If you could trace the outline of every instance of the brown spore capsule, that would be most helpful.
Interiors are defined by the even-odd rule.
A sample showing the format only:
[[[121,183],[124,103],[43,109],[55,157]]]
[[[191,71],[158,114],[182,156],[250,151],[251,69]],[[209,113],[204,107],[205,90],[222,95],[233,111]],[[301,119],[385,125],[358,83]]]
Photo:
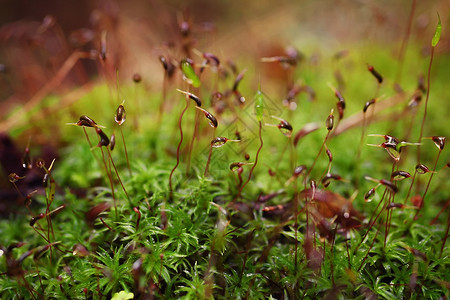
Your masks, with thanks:
[[[372,100],[367,101],[364,106],[363,108],[363,112],[366,113],[367,109],[376,102],[376,99],[370,99]]]
[[[387,206],[387,209],[398,208],[404,208],[405,206],[404,204],[391,202],[391,204],[390,202]]]
[[[142,79],[141,75],[138,73],[134,73],[136,74],[133,74],[132,80],[136,83],[140,83]]]
[[[31,218],[30,221],[30,226],[34,226],[35,223],[39,220],[45,217],[45,214],[41,213],[39,215]]]
[[[374,195],[375,193],[375,188],[372,188],[365,194],[364,199],[366,202],[369,202]]]
[[[40,168],[44,168],[45,166],[45,162],[42,158],[38,158],[35,163],[36,167]]]
[[[385,186],[389,189],[394,193],[397,193],[398,191],[398,187],[390,181],[383,179],[382,180],[381,178],[380,183]]]
[[[282,119],[278,125],[278,127],[279,129],[282,134],[288,137],[291,137],[293,128],[292,129],[291,123],[290,125],[287,121],[283,120]]]
[[[124,108],[123,104],[120,104],[117,109],[116,112],[115,117],[115,121],[119,126],[123,124],[125,122],[126,118],[126,112]]]
[[[332,162],[333,158],[332,153],[327,147],[326,152],[326,153],[329,159],[329,162]]]
[[[425,174],[426,173],[431,172],[430,169],[423,164],[418,164],[415,169],[417,173],[421,174]]]
[[[33,165],[32,160],[30,156],[30,150],[28,146],[25,149],[24,154],[22,160],[22,167],[26,169],[32,169]]]
[[[231,163],[230,166],[230,170],[233,171],[237,171],[242,165],[242,163],[240,162],[234,162],[236,163]]]
[[[116,139],[115,140],[115,135],[114,132],[111,136],[110,141],[110,150],[113,151],[115,147]]]
[[[327,117],[326,122],[326,126],[328,131],[331,131],[333,129],[334,125],[334,117],[332,113]]]
[[[394,171],[391,176],[395,180],[403,179],[408,178],[412,177],[410,176],[412,175],[408,172],[399,170],[400,171]]]
[[[110,142],[108,137],[107,136],[100,128],[96,128],[96,131],[100,138],[100,140],[98,144],[97,143],[97,147],[105,146],[105,147],[109,145]]]
[[[178,89],[177,90],[177,91],[186,95],[192,100],[196,103],[196,106],[201,107],[202,103],[201,99],[197,96],[192,93],[188,92]]]
[[[341,120],[343,118],[344,114],[345,106],[345,102],[343,102],[339,101],[338,103],[337,101],[337,108],[339,116],[339,120]]]
[[[89,117],[85,115],[81,115],[83,116],[80,116],[79,121],[75,124],[79,126],[90,127],[97,127],[97,123],[92,119]]]
[[[329,185],[331,180],[340,180],[343,178],[339,175],[330,173],[327,173],[324,177],[321,182],[324,186],[324,187],[328,187]]]
[[[165,57],[161,55],[160,57],[159,55],[159,59],[165,71],[166,75],[170,78],[172,77],[175,71],[175,67],[172,62],[171,62]]]
[[[298,166],[294,169],[293,176],[297,177],[299,176],[307,169],[305,165],[300,165]]]
[[[220,65],[220,61],[217,56],[216,56],[211,53],[207,53],[207,52],[202,54],[203,58],[207,60],[209,64],[211,64],[216,67]]]
[[[25,178],[25,176],[21,177],[15,173],[10,173],[8,177],[8,178],[11,183],[14,183],[21,179]]]
[[[440,136],[434,136],[433,135],[432,140],[435,144],[440,150],[443,150],[445,146],[445,139],[447,138]]]
[[[383,82],[383,78],[380,74],[380,73],[377,72],[372,65],[368,65],[368,69],[370,73],[374,76],[379,84],[381,84]]]
[[[196,106],[196,108],[202,111],[207,119],[208,119],[209,123],[211,127],[216,128],[218,127],[218,122],[216,118],[210,113],[204,109],[198,106]]]
[[[211,142],[211,146],[217,148],[221,147],[226,143],[228,139],[224,137],[218,137],[214,139]]]
[[[239,73],[236,78],[233,85],[232,90],[234,92],[238,90],[238,87],[244,76],[245,72],[244,70],[243,72]]]

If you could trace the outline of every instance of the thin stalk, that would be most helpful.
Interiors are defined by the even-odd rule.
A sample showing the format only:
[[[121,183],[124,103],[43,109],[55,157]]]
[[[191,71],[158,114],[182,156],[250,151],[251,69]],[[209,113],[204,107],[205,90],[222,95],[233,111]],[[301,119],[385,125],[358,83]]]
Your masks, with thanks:
[[[132,172],[130,166],[129,160],[128,153],[125,140],[122,128],[123,127],[119,126],[120,128],[121,135],[123,143],[125,155],[126,157],[127,165],[130,177],[132,176]]]
[[[209,167],[212,156],[212,148],[213,148],[211,144],[210,147],[207,161],[204,172],[204,176],[205,178],[208,174]]]
[[[435,172],[438,161],[442,150],[439,150],[433,169],[433,173],[432,171],[431,174],[427,184],[426,188],[422,197],[422,201],[420,207],[418,208],[414,217],[414,220],[417,220],[419,212],[425,205],[425,198],[427,193],[432,179]]]
[[[359,186],[359,182],[361,163],[361,156],[362,150],[364,143],[364,138],[366,131],[366,112],[363,112],[363,122],[362,126],[360,142],[356,156],[355,179],[355,188],[358,188]]]
[[[387,241],[387,237],[389,233],[391,225],[392,216],[393,212],[393,209],[387,209],[386,212],[385,238],[384,241],[384,247],[386,247]],[[396,201],[394,200],[395,196],[395,193],[389,193],[387,200],[386,208],[387,206],[388,208],[390,204]],[[397,171],[398,169],[398,162],[399,161],[395,160],[392,167],[391,174],[393,174],[393,173],[397,166]],[[390,180],[392,181],[393,179],[391,176]]]
[[[180,160],[180,151],[183,140],[184,139],[182,127],[182,120],[183,116],[187,109],[189,105],[189,102],[187,98],[186,100],[186,105],[181,114],[179,118],[179,122],[178,123],[180,135],[180,139],[179,143],[177,147],[177,161],[169,176],[169,199],[172,199],[173,195],[172,177],[174,172],[177,168],[179,164]]]
[[[417,174],[417,169],[412,177],[412,181],[409,188],[407,195],[404,201],[404,204],[406,204],[408,199],[409,199],[410,194],[412,190],[412,188],[414,184],[415,178]]]
[[[131,200],[129,196],[121,179],[119,175],[118,171],[111,155],[111,152],[108,147],[107,149],[108,155],[110,159],[110,163],[111,162],[114,169],[117,177],[126,196],[130,204],[131,205],[132,205]]]
[[[443,250],[445,246],[447,238],[448,238],[448,235],[450,227],[450,210],[449,213],[448,217],[446,233],[445,233],[441,248],[440,253],[439,259],[440,258],[442,257]]]
[[[295,181],[294,184],[294,188],[296,192],[294,194],[294,206],[293,204],[295,216],[294,226],[295,232],[294,231],[295,239],[295,245],[294,262],[294,266],[295,266],[294,271],[294,275],[295,277],[297,275],[298,259],[298,217],[299,213],[298,208],[298,202],[299,196],[297,186],[297,181]]]
[[[387,244],[387,239],[389,232],[391,226],[392,212],[393,209],[386,209],[385,231],[384,246],[385,249]],[[388,208],[390,204],[394,202],[394,195],[393,193],[389,193],[387,200],[386,208],[387,206]]]
[[[356,248],[353,253],[357,253],[356,252],[362,244],[377,220],[383,211],[385,207],[385,205],[383,206],[378,214],[376,214],[377,211],[380,206],[384,201],[385,197],[387,193],[387,188],[386,188],[381,199],[377,205],[374,212],[371,217],[371,218],[368,223],[368,228],[364,235],[363,236],[360,243]],[[375,215],[375,219],[374,217]]]
[[[424,127],[427,114],[427,109],[429,98],[431,75],[431,69],[434,56],[434,51],[435,47],[431,47],[431,53],[430,62],[428,67],[427,78],[427,90],[425,104],[424,113],[421,125],[420,133],[418,141],[419,144],[417,150],[417,164],[421,163],[420,162],[420,143],[422,139],[423,135],[423,129]]]
[[[208,175],[210,162],[211,162],[212,154],[212,152],[213,148],[211,144],[210,146],[207,162],[205,166],[204,175],[205,178]],[[216,130],[216,128],[214,128],[213,133],[212,140],[215,136]]]
[[[347,258],[348,260],[348,268],[349,270],[353,269],[351,267],[351,262],[349,249],[348,244],[348,240],[347,238],[346,243]]]
[[[450,199],[448,199],[446,203],[441,209],[437,215],[430,221],[430,225],[434,225],[441,214],[449,207],[450,203]]]
[[[415,12],[416,4],[416,0],[412,0],[411,7],[411,11],[408,19],[407,26],[404,37],[403,38],[401,46],[399,53],[398,59],[400,63],[396,78],[396,82],[399,83],[401,79],[402,75],[404,61],[405,55],[409,40],[412,24],[413,19]]]
[[[305,177],[305,180],[307,180],[307,179],[311,173],[322,151],[325,146],[327,140],[330,134],[331,130],[329,130],[322,144],[320,149],[314,160],[312,165],[307,174]]]
[[[334,248],[335,240],[338,224],[339,223],[337,223],[333,231],[332,242],[331,240],[330,258],[330,270],[332,282],[332,286],[334,287],[335,285],[334,266],[333,262],[334,256]],[[325,242],[324,240],[324,244],[325,246]]]
[[[262,123],[263,122],[259,121],[259,132],[260,146],[257,151],[254,164],[253,164],[251,169],[250,170],[248,178],[244,184],[241,187],[238,193],[237,198],[239,198],[244,188],[248,183],[251,179],[253,172],[258,162],[260,152],[263,146],[262,131]]]
[[[89,135],[88,135],[85,127],[84,126],[82,127],[87,140],[89,145],[90,149],[93,149],[93,146],[90,140]],[[99,165],[99,166],[103,168],[103,165],[98,157],[95,153],[91,151],[96,160]]]
[[[199,122],[200,112],[197,110],[196,109],[195,116],[195,120],[194,131],[192,136],[191,141],[188,147],[188,156],[186,166],[186,176],[190,175],[189,174],[190,167],[191,163],[192,151],[193,151],[194,143],[198,133]]]
[[[110,172],[109,173],[108,168],[106,163],[106,159],[102,148],[100,148],[102,155],[104,165],[109,181],[111,189],[114,205],[115,210],[116,218],[118,218],[118,214],[117,209],[115,192],[113,184],[112,176]]]

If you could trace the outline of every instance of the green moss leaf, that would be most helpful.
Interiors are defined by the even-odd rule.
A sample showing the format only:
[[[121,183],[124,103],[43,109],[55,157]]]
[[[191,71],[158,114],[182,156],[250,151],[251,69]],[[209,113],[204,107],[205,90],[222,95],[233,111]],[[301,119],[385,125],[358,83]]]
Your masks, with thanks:
[[[112,298],[111,300],[125,300],[132,299],[134,298],[134,294],[130,292],[122,291],[118,292],[120,293],[115,293]]]

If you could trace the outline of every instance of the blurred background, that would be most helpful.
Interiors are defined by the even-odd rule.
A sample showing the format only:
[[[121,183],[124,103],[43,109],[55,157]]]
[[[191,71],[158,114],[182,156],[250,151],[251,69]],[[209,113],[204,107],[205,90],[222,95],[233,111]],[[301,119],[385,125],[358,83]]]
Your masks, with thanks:
[[[3,0],[0,4],[0,118],[4,121],[15,105],[28,101],[50,81],[56,76],[63,77],[44,93],[60,93],[99,77],[114,81],[116,68],[120,69],[121,78],[129,78],[137,71],[144,76],[148,84],[160,85],[162,74],[158,56],[171,48],[178,49],[183,40],[179,23],[185,21],[189,24],[195,47],[234,59],[245,60],[258,60],[264,56],[273,55],[291,44],[300,49],[314,47],[323,52],[337,52],[357,44],[383,44],[398,51],[406,30],[409,16],[414,8],[410,42],[418,42],[427,45],[433,33],[439,11],[443,24],[443,35],[439,48],[442,53],[450,50],[447,32],[449,21],[449,1],[443,0],[416,1],[360,0],[309,1],[263,0],[241,2],[200,0],[191,1],[159,0],[142,1],[72,0],[61,1],[55,0],[36,1],[18,0]],[[97,53],[91,53],[94,57],[68,60],[75,50],[102,52],[102,38],[106,46],[107,59],[101,63],[96,58]],[[61,70],[65,63],[68,70]]]
[[[117,75],[121,86],[133,85],[133,74],[139,73],[146,88],[152,95],[160,95],[164,72],[159,59],[160,55],[179,60],[189,55],[183,51],[185,43],[192,43],[193,48],[215,54],[229,64],[233,62],[240,68],[260,68],[248,71],[246,80],[271,82],[273,86],[286,87],[286,71],[277,64],[261,64],[261,58],[286,54],[287,49],[294,48],[307,55],[308,62],[313,66],[323,57],[338,57],[352,51],[361,55],[364,60],[356,62],[365,68],[368,58],[381,48],[397,59],[407,52],[406,44],[414,45],[413,50],[421,49],[422,58],[430,57],[430,41],[437,23],[437,11],[442,21],[442,36],[435,53],[437,58],[449,56],[450,1],[446,0],[325,0],[321,1],[259,0],[246,1],[204,0],[183,1],[179,0],[44,0],[40,1],[18,0],[1,0],[0,5],[0,161],[5,174],[16,172],[23,150],[32,137],[32,144],[44,147],[41,156],[50,161],[61,144],[59,140],[60,111],[71,106],[100,83],[108,83],[111,97],[115,94]],[[419,67],[415,75],[425,72],[428,59],[418,59]],[[338,66],[334,65],[322,71],[331,75]],[[11,195],[17,195],[5,179],[0,185],[9,187]],[[392,67],[390,79],[394,80],[397,65]],[[329,95],[327,80],[320,80]],[[410,35],[406,35],[411,18]],[[39,106],[44,100],[48,101],[43,108]],[[437,60],[434,69],[439,69]],[[198,60],[197,54],[190,54]],[[271,88],[264,85],[265,91]],[[359,86],[353,83],[355,90]]]

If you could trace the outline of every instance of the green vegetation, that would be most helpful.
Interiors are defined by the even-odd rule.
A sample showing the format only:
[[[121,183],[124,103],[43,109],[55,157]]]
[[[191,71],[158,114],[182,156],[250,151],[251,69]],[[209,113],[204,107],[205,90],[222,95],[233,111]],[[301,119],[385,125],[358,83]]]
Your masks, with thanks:
[[[226,62],[229,57],[199,52],[184,60],[193,51],[191,43],[185,42],[185,54],[162,56],[160,72],[165,81],[161,90],[147,90],[144,77],[132,84],[99,84],[70,107],[60,111],[57,118],[49,117],[43,131],[58,132],[61,148],[54,162],[38,160],[31,135],[29,169],[25,175],[10,175],[11,185],[16,187],[21,204],[0,221],[0,293],[4,299],[103,299],[170,299],[175,298],[198,299],[358,299],[393,298],[438,299],[450,297],[450,247],[446,246],[449,224],[448,150],[445,146],[445,136],[449,133],[447,112],[449,108],[447,85],[450,67],[450,56],[436,53],[431,76],[427,117],[420,142],[427,88],[417,80],[427,69],[431,57],[418,54],[421,45],[412,43],[404,61],[401,88],[395,88],[397,59],[392,57],[389,50],[373,45],[369,49],[361,46],[316,60],[314,51],[301,53],[292,49],[275,57],[258,58],[258,66],[239,64],[236,71]],[[45,189],[36,187],[37,192],[26,190],[21,183],[33,173],[45,179]],[[263,67],[278,73],[282,79],[258,73]],[[40,110],[47,110],[55,100],[53,96],[41,103]],[[110,138],[114,132],[116,143],[112,151]],[[26,130],[23,126],[10,133]]]

